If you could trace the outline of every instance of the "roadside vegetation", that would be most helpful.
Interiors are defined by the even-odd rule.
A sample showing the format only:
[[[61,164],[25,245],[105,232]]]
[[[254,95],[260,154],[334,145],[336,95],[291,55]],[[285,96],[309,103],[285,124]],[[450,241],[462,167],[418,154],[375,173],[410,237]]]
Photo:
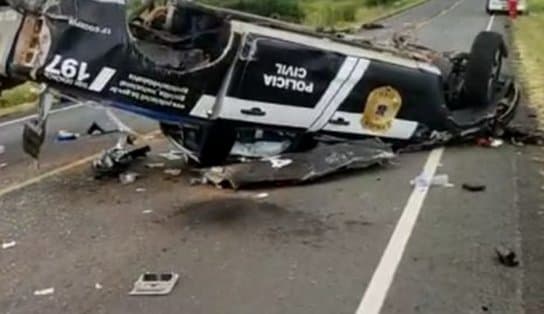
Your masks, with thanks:
[[[519,69],[523,78],[524,83],[525,93],[529,98],[530,103],[537,112],[541,124],[544,123],[544,53],[544,39],[543,35],[544,25],[544,0],[529,0],[529,15],[519,17],[514,23],[514,36],[519,55]]]

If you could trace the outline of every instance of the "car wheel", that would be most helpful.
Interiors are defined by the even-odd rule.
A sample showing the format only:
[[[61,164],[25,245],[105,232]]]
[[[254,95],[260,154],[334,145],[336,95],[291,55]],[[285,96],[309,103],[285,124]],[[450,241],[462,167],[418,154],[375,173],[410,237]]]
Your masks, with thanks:
[[[463,100],[471,107],[478,106],[485,106],[491,103],[493,100],[496,84],[499,78],[502,68],[502,59],[507,56],[507,50],[503,39],[500,34],[493,32],[481,32],[474,41],[472,47],[467,64],[464,82]]]

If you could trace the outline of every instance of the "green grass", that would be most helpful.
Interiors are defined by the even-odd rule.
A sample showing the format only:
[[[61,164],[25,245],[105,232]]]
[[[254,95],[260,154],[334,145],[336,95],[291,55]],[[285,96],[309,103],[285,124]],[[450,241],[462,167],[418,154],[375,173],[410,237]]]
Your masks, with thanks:
[[[539,117],[540,123],[544,122],[544,41],[542,36],[544,28],[544,0],[529,0],[529,8],[530,14],[526,16],[520,16],[514,23],[514,38],[518,54],[518,67],[524,83],[525,93],[529,98],[531,106],[536,110]]]
[[[12,89],[3,91],[0,100],[0,109],[11,107],[19,105],[33,102],[37,99],[36,88],[30,83],[26,83],[13,88]]]

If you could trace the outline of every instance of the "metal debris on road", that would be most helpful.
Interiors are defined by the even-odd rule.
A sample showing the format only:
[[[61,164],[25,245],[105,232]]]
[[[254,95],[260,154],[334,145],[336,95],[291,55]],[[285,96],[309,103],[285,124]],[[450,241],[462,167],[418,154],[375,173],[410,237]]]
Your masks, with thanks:
[[[119,180],[121,184],[126,185],[134,183],[137,179],[139,175],[138,173],[132,172],[124,172],[126,173],[121,173],[119,176]]]
[[[142,214],[146,215],[149,214],[153,213],[153,210],[145,210],[141,212],[143,213]]]
[[[145,157],[151,150],[149,146],[144,146],[133,149],[129,149],[117,147],[112,148],[104,152],[99,158],[94,161],[92,166],[95,173],[95,178],[99,179],[105,177],[115,177],[126,171],[132,162],[139,158]]]
[[[164,173],[171,176],[180,176],[182,172],[182,170],[181,169],[177,169],[172,168],[168,169],[166,169],[165,168]]]
[[[2,249],[7,249],[12,248],[16,246],[16,241],[8,241],[10,242],[6,242],[2,243]]]
[[[468,183],[464,183],[462,186],[463,189],[470,192],[482,192],[486,190],[486,185],[480,184]]]
[[[290,153],[279,156],[275,160],[290,160],[290,164],[282,164],[279,168],[277,163],[271,163],[270,159],[256,160],[245,163],[205,169],[203,171],[204,182],[210,182],[218,186],[224,186],[236,189],[252,185],[269,183],[284,184],[296,184],[313,181],[335,173],[351,170],[367,168],[376,165],[381,165],[395,157],[390,146],[377,139],[371,139],[360,141],[346,142],[329,145],[321,144],[311,151],[300,153]]]
[[[79,133],[75,133],[65,130],[59,130],[57,134],[56,140],[60,142],[71,141],[77,140],[80,136],[80,134]]]
[[[55,290],[55,288],[53,287],[49,288],[43,289],[42,290],[38,290],[34,291],[34,295],[37,296],[45,296],[54,294]]]
[[[517,257],[517,254],[513,251],[512,250],[502,246],[500,246],[495,249],[499,262],[503,265],[507,267],[516,267],[520,264]]]
[[[165,167],[165,163],[149,163],[144,166],[147,168],[152,169],[163,168]]]
[[[137,188],[136,191],[138,193],[142,193],[147,191],[147,189],[143,188]]]
[[[138,296],[136,295],[168,295],[172,291],[176,284],[179,278],[179,275],[175,273],[146,273],[141,275],[135,283],[133,288],[128,295]]]

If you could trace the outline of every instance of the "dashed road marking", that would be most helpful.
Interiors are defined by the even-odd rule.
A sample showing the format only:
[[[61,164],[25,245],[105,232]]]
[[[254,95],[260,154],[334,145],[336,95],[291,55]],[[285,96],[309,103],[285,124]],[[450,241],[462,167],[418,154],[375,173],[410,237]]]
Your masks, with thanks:
[[[429,190],[430,186],[421,187],[415,186],[413,191],[406,205],[387,246],[375,271],[358,308],[355,314],[379,314],[391,285],[403,255],[416,223],[424,202]],[[444,152],[444,148],[440,148],[432,151],[429,156],[423,170],[422,176],[425,178],[432,178],[435,174]]]
[[[486,31],[491,31],[495,19],[495,15],[494,14],[492,15],[491,16],[486,28]]]

